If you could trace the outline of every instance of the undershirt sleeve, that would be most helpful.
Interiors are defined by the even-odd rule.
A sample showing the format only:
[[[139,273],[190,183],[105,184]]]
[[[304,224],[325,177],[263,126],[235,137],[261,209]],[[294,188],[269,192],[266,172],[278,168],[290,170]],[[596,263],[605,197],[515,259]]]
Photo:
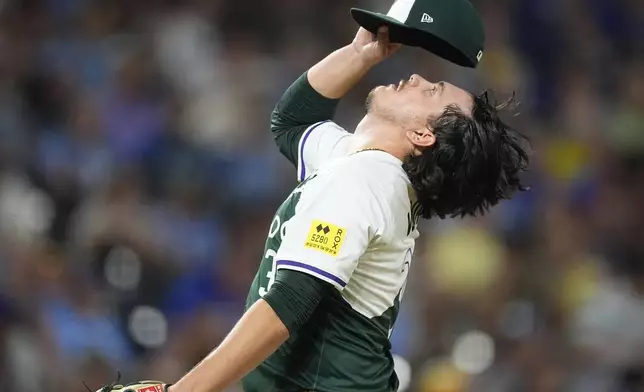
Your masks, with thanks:
[[[297,271],[289,270],[280,270],[277,274],[274,283],[269,291],[263,298],[275,312],[291,334],[297,331],[302,325],[306,323],[324,297],[331,294],[332,285],[314,277]]]
[[[291,163],[297,164],[298,156],[298,147],[303,134],[313,125],[332,119],[335,113],[339,100],[326,98],[317,92],[308,81],[307,74],[304,73],[287,89],[277,104],[271,115],[271,130],[280,151]]]
[[[334,155],[342,141],[351,134],[332,121],[339,100],[326,98],[320,94],[311,86],[305,73],[290,86],[279,101],[271,115],[271,129],[276,143],[281,153],[292,163],[297,167],[298,181],[302,182],[310,174],[317,170],[321,164]]]

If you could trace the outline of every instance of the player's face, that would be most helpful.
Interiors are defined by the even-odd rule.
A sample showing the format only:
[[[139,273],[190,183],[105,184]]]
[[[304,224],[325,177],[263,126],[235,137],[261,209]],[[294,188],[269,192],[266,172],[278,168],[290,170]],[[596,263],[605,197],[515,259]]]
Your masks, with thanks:
[[[470,112],[473,104],[472,97],[468,92],[449,83],[445,82],[432,83],[417,75],[413,75],[407,80],[401,80],[398,85],[378,86],[370,93],[367,102],[369,113],[395,123],[407,130],[426,129],[428,118],[437,117],[450,105],[455,105],[466,113]]]

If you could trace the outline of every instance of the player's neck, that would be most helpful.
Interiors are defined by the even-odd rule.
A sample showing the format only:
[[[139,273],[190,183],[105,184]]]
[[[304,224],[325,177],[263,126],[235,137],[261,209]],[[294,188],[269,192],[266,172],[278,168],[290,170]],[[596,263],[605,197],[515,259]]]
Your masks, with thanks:
[[[391,154],[403,162],[409,153],[406,145],[398,140],[396,132],[392,132],[390,125],[375,121],[370,120],[367,115],[360,123],[356,129],[353,145],[351,149],[354,152],[368,150],[379,150]]]

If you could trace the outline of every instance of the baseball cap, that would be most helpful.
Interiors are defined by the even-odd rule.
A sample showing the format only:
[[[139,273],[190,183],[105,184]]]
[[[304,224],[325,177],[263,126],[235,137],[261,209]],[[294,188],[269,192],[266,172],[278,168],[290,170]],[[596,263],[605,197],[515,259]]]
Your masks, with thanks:
[[[367,30],[375,34],[380,26],[388,26],[390,41],[410,46],[420,47],[444,59],[461,66],[475,68],[483,56],[485,33],[482,20],[474,7],[469,0],[396,0],[386,15],[381,13],[355,8],[351,8],[351,15],[357,23]]]

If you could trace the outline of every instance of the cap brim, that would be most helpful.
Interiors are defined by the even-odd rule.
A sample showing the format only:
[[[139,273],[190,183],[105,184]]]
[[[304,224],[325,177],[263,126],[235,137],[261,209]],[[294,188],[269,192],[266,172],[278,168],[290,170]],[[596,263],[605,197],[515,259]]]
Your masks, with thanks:
[[[420,47],[448,61],[464,67],[475,68],[478,63],[476,60],[470,58],[458,49],[446,41],[429,32],[410,27],[386,15],[374,12],[356,8],[351,8],[351,15],[358,24],[370,32],[375,34],[381,26],[388,26],[390,42],[397,43],[409,46]]]

